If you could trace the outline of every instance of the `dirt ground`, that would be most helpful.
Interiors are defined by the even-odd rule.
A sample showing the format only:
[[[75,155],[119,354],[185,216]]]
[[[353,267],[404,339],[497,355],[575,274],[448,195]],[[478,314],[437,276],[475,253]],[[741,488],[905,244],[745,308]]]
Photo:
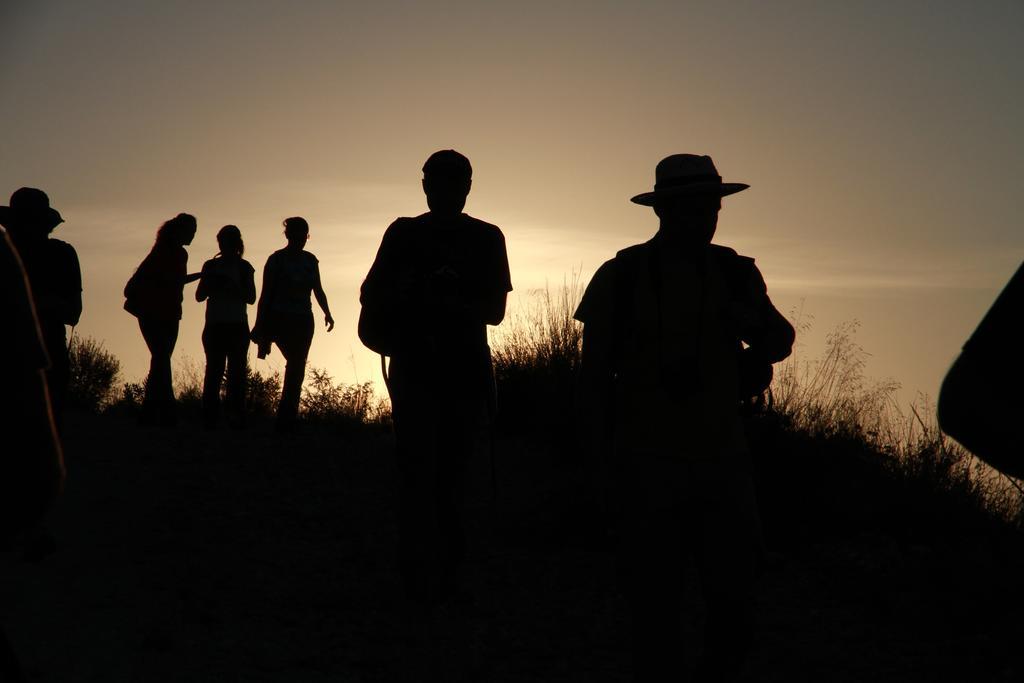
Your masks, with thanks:
[[[280,438],[258,423],[245,432],[207,432],[187,423],[175,431],[142,429],[128,418],[71,416],[66,428],[67,490],[48,525],[58,540],[57,552],[37,565],[2,557],[2,621],[33,682],[372,682],[418,678],[406,642],[394,555],[395,511],[393,445],[387,433],[340,437],[314,426],[291,438]],[[486,448],[474,463],[469,503],[471,554],[465,578],[477,604],[443,609],[431,627],[437,649],[429,664],[443,681],[629,681],[628,614],[615,588],[613,558],[608,544],[583,521],[588,513],[573,470],[525,443],[501,441],[496,448],[500,496],[493,500]],[[991,603],[980,611],[971,604],[999,599],[992,591],[966,585],[957,597],[939,591],[950,584],[945,575],[932,581],[907,578],[947,572],[930,547],[906,547],[878,534],[774,549],[760,586],[758,634],[746,681],[1024,681]],[[693,658],[696,638],[680,646],[684,657]],[[700,614],[695,592],[690,612]]]

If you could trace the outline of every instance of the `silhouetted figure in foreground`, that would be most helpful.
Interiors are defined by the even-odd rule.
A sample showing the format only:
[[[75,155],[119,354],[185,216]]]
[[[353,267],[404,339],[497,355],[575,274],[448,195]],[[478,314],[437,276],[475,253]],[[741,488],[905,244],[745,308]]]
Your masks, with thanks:
[[[943,430],[980,458],[1005,474],[1019,478],[1024,476],[1024,439],[1019,431],[1020,413],[1020,393],[1024,383],[1024,360],[1017,349],[1024,331],[1024,265],[1021,265],[964,346],[962,352],[948,372],[941,388],[938,407],[939,424]]]
[[[618,537],[622,586],[631,606],[636,681],[680,680],[684,666],[680,659],[684,565],[688,555],[696,562],[706,607],[704,655],[698,665],[698,680],[732,680],[742,663],[751,637],[752,593],[761,540],[749,458],[738,410],[740,401],[766,389],[772,364],[790,355],[795,330],[773,306],[754,260],[712,243],[722,197],[747,189],[747,184],[723,183],[709,157],[679,154],[668,157],[657,165],[655,190],[632,198],[632,202],[653,207],[661,226],[652,240],[622,250],[596,272],[574,317],[584,323],[580,395],[584,433],[591,451],[600,455],[609,486]]]
[[[247,305],[255,303],[256,297],[253,266],[243,258],[244,244],[240,230],[235,225],[226,225],[216,235],[220,251],[216,257],[204,263],[195,296],[198,302],[207,301],[205,323],[202,338],[206,361],[202,403],[205,427],[215,427],[219,421],[221,410],[220,394],[222,381],[227,368],[226,409],[229,424],[238,428],[243,425],[246,387],[247,358],[250,331],[248,322]]]
[[[276,418],[276,431],[286,433],[294,430],[300,400],[306,362],[313,338],[314,322],[310,297],[312,293],[325,316],[325,324],[328,332],[334,329],[334,322],[322,284],[317,257],[304,249],[309,237],[309,225],[303,217],[291,217],[283,222],[288,245],[270,255],[265,265],[256,321],[252,334],[253,341],[257,342],[259,358],[264,358],[269,352],[271,343],[276,343],[286,360],[286,370]]]
[[[147,378],[140,422],[149,425],[174,426],[176,422],[175,400],[172,383],[171,358],[177,339],[182,311],[183,291],[185,284],[200,279],[200,273],[188,274],[187,269],[188,254],[184,247],[192,243],[197,229],[196,218],[189,214],[181,213],[163,224],[158,230],[154,245],[126,285],[124,292],[126,299],[124,309],[137,317],[140,329],[151,355],[150,369]]]
[[[20,256],[30,283],[41,330],[51,364],[46,374],[55,420],[59,426],[62,417],[70,378],[70,368],[65,325],[77,326],[82,310],[82,277],[77,253],[70,244],[48,236],[63,220],[60,214],[50,207],[47,195],[41,190],[26,187],[18,190],[12,195],[9,207],[3,207],[0,223],[7,228]]]
[[[53,421],[44,372],[49,365],[47,354],[33,306],[29,284],[17,253],[5,230],[0,230],[0,324],[4,330],[0,337],[0,374],[3,378],[3,389],[0,393],[0,431],[4,444],[0,451],[0,552],[20,549],[30,560],[43,554],[49,549],[39,547],[53,542],[36,526],[60,493],[65,475],[60,444]],[[4,632],[0,629],[0,680],[18,682],[27,680]],[[0,218],[6,219],[5,213],[8,207],[0,207]]]
[[[398,218],[386,230],[375,260],[361,288],[360,338],[373,350],[392,357],[389,382],[396,435],[401,495],[399,560],[409,603],[430,611],[439,600],[456,597],[458,565],[466,550],[461,510],[466,462],[493,383],[486,325],[498,325],[504,317],[507,293],[512,290],[504,238],[499,228],[462,213],[473,180],[469,159],[451,149],[433,153],[423,167],[423,187],[430,211],[414,218]]]

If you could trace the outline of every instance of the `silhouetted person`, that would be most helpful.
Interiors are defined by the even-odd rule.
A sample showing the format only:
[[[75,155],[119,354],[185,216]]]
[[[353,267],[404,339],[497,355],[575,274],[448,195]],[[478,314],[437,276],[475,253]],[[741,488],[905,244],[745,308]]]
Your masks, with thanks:
[[[288,245],[270,255],[265,265],[256,323],[252,336],[258,346],[260,358],[266,357],[272,343],[276,343],[286,360],[286,370],[276,418],[276,431],[286,433],[294,430],[300,399],[305,367],[314,332],[314,322],[310,297],[311,292],[324,314],[327,331],[333,330],[334,322],[322,284],[317,257],[304,249],[309,237],[309,225],[303,217],[291,217],[283,222]]]
[[[32,301],[29,283],[16,251],[6,231],[0,229],[0,322],[4,330],[0,337],[0,374],[3,378],[3,388],[0,392],[0,432],[5,443],[0,451],[0,551],[19,549],[30,559],[45,553],[37,547],[42,543],[52,543],[48,536],[37,528],[38,523],[60,493],[65,475],[60,444],[53,421],[45,374],[49,361]],[[4,632],[0,629],[0,680],[18,682],[27,680]],[[0,222],[7,223],[11,207],[0,207]]]
[[[766,388],[772,364],[790,355],[795,330],[773,306],[755,261],[713,243],[722,197],[748,188],[747,184],[723,183],[710,157],[680,154],[667,157],[657,165],[655,190],[632,198],[633,202],[654,208],[661,225],[651,241],[622,250],[595,273],[574,316],[584,323],[580,399],[586,418],[584,436],[602,460],[616,513],[622,586],[631,606],[635,676],[638,681],[679,680],[684,565],[688,555],[697,563],[706,607],[705,643],[697,680],[731,680],[742,663],[751,637],[752,592],[761,541],[749,457],[738,411],[740,400]]]
[[[478,421],[493,383],[486,325],[498,325],[504,317],[507,293],[512,290],[504,238],[499,228],[462,213],[473,180],[469,159],[450,149],[432,154],[424,164],[422,185],[430,211],[414,218],[400,217],[386,229],[375,260],[361,288],[361,338],[369,347],[392,357],[389,382],[396,435],[401,492],[399,560],[407,594],[412,603],[430,609],[438,600],[453,597],[457,587],[457,568],[466,548],[460,509],[463,501],[465,469]]]
[[[247,305],[255,303],[256,297],[253,266],[243,258],[244,244],[238,226],[226,225],[216,235],[220,251],[216,257],[204,263],[195,296],[198,302],[207,301],[205,324],[202,339],[206,360],[203,394],[204,424],[208,427],[217,426],[221,411],[220,390],[227,367],[226,403],[228,423],[234,426],[241,426],[244,420],[247,362],[250,330],[248,322]]]
[[[940,428],[980,458],[1005,474],[1024,478],[1024,443],[1019,430],[1019,395],[1024,382],[1024,361],[1016,347],[1020,341],[1024,324],[1024,265],[1021,265],[964,346],[962,351],[946,375],[939,395],[938,416]]]
[[[7,229],[19,253],[32,289],[37,315],[51,363],[46,375],[55,419],[60,424],[70,379],[70,368],[65,325],[76,326],[82,311],[82,277],[77,253],[70,244],[48,236],[63,220],[59,213],[50,207],[47,195],[41,190],[26,187],[15,191],[4,214],[3,224]]]
[[[187,269],[188,254],[184,247],[192,243],[197,229],[196,218],[189,214],[181,213],[163,224],[158,230],[154,245],[125,287],[125,309],[137,317],[140,329],[151,355],[150,369],[147,378],[140,422],[149,425],[174,426],[176,422],[175,400],[172,383],[171,358],[177,339],[182,311],[183,291],[185,284],[200,279],[200,273],[188,274]]]

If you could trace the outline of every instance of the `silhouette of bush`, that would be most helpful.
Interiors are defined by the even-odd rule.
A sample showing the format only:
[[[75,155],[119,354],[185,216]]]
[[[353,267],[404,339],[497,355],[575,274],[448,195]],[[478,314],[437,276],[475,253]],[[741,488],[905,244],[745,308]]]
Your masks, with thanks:
[[[269,376],[262,375],[249,364],[247,368],[247,384],[246,409],[250,414],[262,416],[269,416],[275,413],[281,390],[281,377],[279,372],[275,371]]]
[[[97,414],[102,411],[115,399],[116,388],[120,373],[120,363],[114,355],[104,349],[102,343],[90,337],[74,336],[69,345],[70,376],[67,399],[68,407]]]
[[[343,430],[349,430],[368,425],[384,425],[390,422],[390,410],[386,401],[375,397],[372,383],[351,384],[335,383],[327,371],[319,368],[311,367],[308,372],[300,403],[301,416],[307,421],[325,423]]]
[[[143,401],[145,390],[145,381],[141,382],[130,382],[122,384],[116,398],[108,404],[103,412],[107,415],[137,416]]]

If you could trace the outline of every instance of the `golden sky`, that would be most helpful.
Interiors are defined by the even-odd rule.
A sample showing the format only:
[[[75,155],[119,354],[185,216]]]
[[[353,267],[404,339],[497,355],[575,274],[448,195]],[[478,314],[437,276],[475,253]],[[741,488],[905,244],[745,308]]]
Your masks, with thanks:
[[[238,224],[258,274],[268,253],[284,245],[280,220],[292,214],[306,216],[338,328],[329,335],[318,329],[309,361],[345,381],[377,379],[377,361],[355,338],[358,289],[384,229],[396,217],[425,211],[419,180],[422,163],[433,150],[453,147],[469,156],[476,172],[467,212],[499,225],[506,234],[514,286],[521,293],[580,271],[585,279],[619,248],[648,238],[657,227],[652,211],[629,203],[628,197],[651,188],[656,161],[675,151],[711,154],[726,181],[747,182],[752,189],[725,200],[716,241],[756,257],[778,307],[815,317],[800,352],[812,357],[835,323],[859,319],[870,375],[902,381],[906,400],[920,390],[934,397],[945,368],[1024,255],[1018,195],[1024,179],[1024,5],[1018,2],[733,2],[294,2],[259,0],[207,3],[146,0],[4,0],[0,10],[0,201],[23,184],[44,188],[67,221],[55,234],[78,248],[85,279],[85,311],[76,333],[97,337],[122,360],[126,379],[141,379],[149,359],[134,319],[121,309],[123,284],[150,247],[158,225],[181,210],[196,214],[200,229],[190,251],[190,271],[216,252],[215,233],[224,223]],[[201,360],[202,305],[192,303],[190,284],[176,357]],[[284,369],[277,351],[258,370]]]

